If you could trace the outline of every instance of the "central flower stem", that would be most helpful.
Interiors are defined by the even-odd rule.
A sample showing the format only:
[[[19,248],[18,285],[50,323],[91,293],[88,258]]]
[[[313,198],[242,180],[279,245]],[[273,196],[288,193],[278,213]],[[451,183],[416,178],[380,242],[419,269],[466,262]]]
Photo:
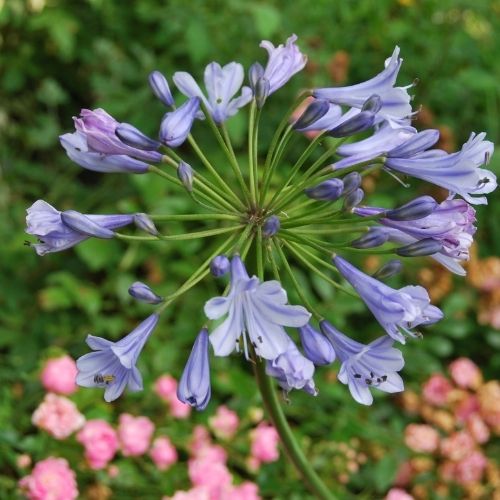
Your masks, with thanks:
[[[308,488],[318,499],[327,500],[335,500],[339,498],[332,494],[314,470],[304,454],[289,425],[276,392],[272,379],[265,372],[265,361],[257,358],[254,367],[254,372],[258,387],[262,397],[265,408],[271,420],[279,435],[287,456],[305,481]],[[247,268],[251,274],[255,269],[262,275],[262,252],[255,246],[263,243],[257,240],[253,246],[247,260]],[[263,281],[263,276],[259,276],[259,280]]]

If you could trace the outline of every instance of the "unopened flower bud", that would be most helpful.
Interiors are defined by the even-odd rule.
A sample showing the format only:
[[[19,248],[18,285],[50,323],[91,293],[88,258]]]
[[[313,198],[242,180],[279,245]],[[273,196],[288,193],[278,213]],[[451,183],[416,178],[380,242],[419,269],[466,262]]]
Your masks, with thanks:
[[[218,255],[211,260],[210,267],[211,274],[215,277],[219,277],[223,276],[229,272],[230,266],[230,262],[227,256],[223,255]]]
[[[129,287],[128,292],[131,296],[140,301],[145,302],[151,304],[157,304],[162,303],[164,299],[160,296],[155,293],[152,289],[145,284],[141,282],[135,282]]]
[[[351,172],[342,179],[344,187],[344,195],[347,195],[359,188],[361,185],[362,179],[361,175],[357,172]]]
[[[357,189],[347,195],[344,200],[343,210],[349,212],[355,207],[363,200],[364,196],[364,192],[361,188],[357,188]]]
[[[61,213],[61,219],[64,224],[75,231],[88,236],[93,236],[98,238],[109,239],[114,237],[115,233],[111,230],[98,224],[85,215],[73,210],[69,210]]]
[[[142,230],[156,237],[159,233],[153,222],[148,215],[142,213],[138,213],[134,215],[134,222],[137,227]]]
[[[342,195],[344,188],[344,184],[342,180],[338,179],[329,179],[313,187],[304,190],[305,194],[310,198],[323,201],[334,201],[338,199]]]
[[[412,257],[432,255],[439,252],[443,249],[442,243],[432,238],[426,238],[399,248],[395,250],[398,255],[406,257]]]
[[[375,247],[380,246],[387,242],[389,238],[388,234],[383,230],[379,228],[371,228],[367,233],[351,242],[351,246],[355,248],[362,249],[371,248]]]
[[[200,102],[200,97],[191,97],[181,106],[175,110],[165,115],[162,120],[160,128],[160,140],[166,145],[173,148],[180,146],[187,138],[191,130],[195,118],[199,110]]]
[[[373,277],[380,280],[386,279],[393,276],[397,274],[401,271],[402,267],[402,262],[396,259],[392,259],[379,268],[372,276]]]
[[[179,164],[177,171],[177,175],[179,179],[185,187],[188,192],[192,192],[193,186],[194,171],[190,165],[183,161],[182,160]]]
[[[335,352],[331,343],[324,335],[315,329],[308,323],[305,326],[298,328],[300,338],[305,355],[308,359],[318,366],[331,364],[335,359]]]
[[[293,127],[296,130],[300,130],[305,128],[311,125],[321,118],[329,111],[330,107],[329,101],[321,99],[315,99],[306,109],[294,124]]]
[[[328,131],[328,135],[335,137],[345,137],[359,133],[373,126],[375,121],[376,113],[381,109],[381,98],[377,95],[373,95],[365,102],[360,112],[347,119],[335,127]]]
[[[387,211],[385,214],[386,218],[399,221],[404,221],[417,220],[425,217],[432,213],[438,205],[436,201],[431,196],[421,196],[396,209]]]
[[[257,81],[262,77],[264,73],[264,69],[262,65],[260,63],[256,62],[250,66],[248,74],[250,86],[254,92],[257,84]]]
[[[273,215],[272,215],[265,221],[263,227],[262,231],[262,235],[267,238],[274,236],[279,230],[280,228],[280,220],[277,216]]]
[[[164,104],[168,107],[173,106],[174,100],[172,95],[166,78],[161,72],[157,71],[153,71],[149,76],[149,82],[153,92],[156,97]]]
[[[257,80],[254,91],[254,94],[257,106],[259,109],[262,108],[270,92],[270,83],[268,79],[262,77]]]
[[[122,142],[129,146],[139,149],[148,151],[153,150],[157,150],[160,146],[159,142],[148,137],[139,130],[133,126],[127,123],[122,123],[116,128],[115,133]]]

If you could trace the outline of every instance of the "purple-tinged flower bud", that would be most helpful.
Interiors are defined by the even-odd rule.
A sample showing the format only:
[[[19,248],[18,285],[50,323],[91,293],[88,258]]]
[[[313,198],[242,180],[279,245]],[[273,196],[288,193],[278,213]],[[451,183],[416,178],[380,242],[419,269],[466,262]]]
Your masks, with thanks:
[[[141,282],[135,282],[129,287],[128,292],[131,296],[140,301],[145,302],[151,304],[158,304],[164,301],[163,297],[156,294],[150,287],[145,284]]]
[[[280,220],[276,215],[272,215],[267,219],[266,220],[263,225],[262,234],[265,238],[268,238],[273,236],[279,231],[280,227]]]
[[[398,158],[408,158],[413,156],[418,153],[426,150],[436,143],[438,140],[440,135],[439,130],[429,129],[415,134],[398,146],[390,150],[387,154],[391,157]]]
[[[126,123],[122,123],[115,128],[115,133],[122,142],[131,147],[143,150],[157,150],[161,145],[159,142],[148,137],[135,127],[130,124]]]
[[[432,255],[439,252],[444,248],[441,242],[432,238],[426,238],[396,249],[395,252],[399,255],[405,257],[410,257],[425,256]]]
[[[210,267],[211,274],[215,277],[220,277],[225,275],[229,272],[230,266],[230,262],[227,256],[223,255],[218,255],[211,260]]]
[[[183,161],[181,161],[178,166],[177,171],[177,175],[179,179],[182,183],[188,192],[192,192],[193,188],[193,181],[195,172],[190,165]]]
[[[354,248],[363,249],[371,248],[380,246],[387,242],[389,238],[388,234],[383,230],[379,228],[371,228],[367,233],[351,242],[351,246]]]
[[[321,99],[315,99],[305,110],[294,124],[293,127],[296,130],[301,130],[305,128],[310,126],[325,115],[329,111],[330,107],[329,101]]]
[[[174,105],[174,101],[173,97],[169,88],[168,81],[162,73],[158,71],[153,71],[149,76],[149,82],[152,90],[154,94],[165,106],[170,107]]]
[[[353,208],[357,206],[363,200],[364,196],[364,192],[361,188],[357,188],[356,190],[348,194],[344,199],[343,210],[346,211],[351,212]]]
[[[310,360],[316,365],[318,366],[331,364],[335,359],[335,352],[332,345],[324,335],[315,329],[309,324],[302,327],[298,328],[300,338],[305,355]]]
[[[436,208],[438,204],[431,196],[421,196],[398,208],[393,210],[390,210],[385,213],[385,217],[392,220],[401,221],[408,221],[421,219],[431,214]]]
[[[200,105],[200,97],[192,97],[181,106],[174,111],[166,114],[162,121],[160,129],[160,140],[168,146],[174,148],[180,146],[187,138],[189,134]]]
[[[352,172],[345,176],[342,180],[344,185],[344,195],[348,195],[360,187],[362,182],[362,176],[357,172]]]
[[[257,108],[261,109],[263,107],[266,100],[270,93],[270,83],[268,79],[264,77],[262,77],[257,80],[254,91],[255,101],[256,99]]]
[[[334,201],[340,198],[343,192],[344,188],[344,184],[342,180],[338,179],[329,179],[313,187],[304,190],[305,194],[310,198],[323,201]]]
[[[61,212],[61,219],[64,224],[75,231],[88,236],[93,236],[98,238],[109,239],[114,237],[115,233],[111,230],[96,223],[83,214],[73,210],[69,210],[67,211]]]
[[[402,267],[402,262],[396,259],[392,259],[379,268],[376,272],[372,274],[372,277],[379,280],[386,279],[393,276],[397,274],[401,271]]]
[[[134,215],[134,224],[140,229],[154,236],[158,236],[159,232],[151,219],[147,214],[143,213],[138,213]]]
[[[204,327],[198,335],[196,339],[180,380],[177,390],[177,396],[179,400],[199,410],[204,410],[208,404],[211,396],[210,374],[208,344],[208,330]]]
[[[359,133],[373,126],[374,125],[377,112],[381,109],[381,98],[377,95],[372,95],[364,104],[360,111],[354,110],[354,112],[349,111],[345,114],[346,118],[338,125],[328,131],[328,135],[335,137],[345,137]]]
[[[262,65],[260,63],[256,62],[250,66],[248,73],[248,75],[250,86],[255,93],[255,91],[258,80],[262,77],[264,73],[264,69]]]

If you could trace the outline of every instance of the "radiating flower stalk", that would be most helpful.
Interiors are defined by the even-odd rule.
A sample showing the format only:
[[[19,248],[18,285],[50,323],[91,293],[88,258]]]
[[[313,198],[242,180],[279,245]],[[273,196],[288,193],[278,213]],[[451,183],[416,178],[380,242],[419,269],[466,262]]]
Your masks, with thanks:
[[[423,336],[417,327],[433,324],[443,317],[422,286],[406,286],[398,290],[383,282],[400,270],[403,262],[412,257],[430,256],[458,275],[466,274],[459,262],[467,260],[475,229],[475,204],[486,204],[485,195],[496,187],[495,175],[482,167],[490,159],[494,146],[481,134],[473,134],[459,152],[450,154],[432,147],[440,137],[438,131],[413,129],[410,88],[394,86],[402,63],[397,46],[383,71],[368,81],[348,87],[315,89],[301,93],[281,120],[265,154],[261,155],[259,121],[269,118],[265,107],[267,100],[307,63],[293,36],[277,47],[264,40],[269,57],[265,67],[256,62],[249,70],[249,86],[243,86],[244,70],[240,63],[209,63],[204,74],[205,93],[188,72],[174,73],[172,82],[187,99],[178,106],[165,77],[157,70],[148,77],[152,92],[167,109],[159,127],[158,139],[149,138],[129,123],[120,123],[102,110],[83,110],[75,122],[76,132],[61,136],[61,143],[70,158],[81,167],[99,172],[157,175],[193,200],[193,212],[188,214],[145,214],[87,215],[73,210],[59,211],[40,199],[28,209],[27,232],[40,240],[32,245],[39,255],[65,250],[89,238],[168,242],[202,238],[213,240],[196,271],[170,295],[162,297],[141,281],[130,285],[130,295],[157,308],[130,334],[115,342],[89,335],[86,342],[93,351],[77,360],[79,385],[104,388],[106,402],[118,398],[125,389],[142,390],[142,379],[136,363],[163,311],[209,275],[228,282],[222,295],[206,301],[200,327],[179,384],[178,399],[202,411],[211,397],[209,346],[216,356],[241,355],[251,362],[263,400],[289,456],[312,491],[318,498],[334,498],[304,456],[286,420],[272,379],[288,394],[293,388],[318,396],[313,377],[315,367],[340,362],[339,378],[359,404],[371,405],[373,388],[389,393],[403,391],[403,353],[393,345]],[[325,319],[294,275],[297,266],[318,277],[340,292],[363,300],[380,325],[381,336],[376,339],[354,339],[334,328],[334,311]],[[374,207],[364,201],[363,178],[377,170],[398,188],[406,185],[402,177],[414,177],[449,190],[449,198],[440,202],[423,195],[400,207]],[[248,139],[246,155],[236,155],[225,122],[248,105]],[[198,145],[190,129],[201,119],[227,159],[223,165],[217,164]],[[378,254],[385,263],[370,277],[349,261],[354,257]],[[165,234],[169,221],[196,221],[204,229],[184,234]],[[289,305],[283,279],[292,285],[303,305]],[[290,158],[289,144],[295,141],[306,145],[297,159]],[[310,103],[298,118],[293,117],[298,105]],[[143,234],[124,232],[123,228],[133,225]],[[315,136],[308,144],[302,133],[313,132]],[[300,338],[301,350],[293,338]]]

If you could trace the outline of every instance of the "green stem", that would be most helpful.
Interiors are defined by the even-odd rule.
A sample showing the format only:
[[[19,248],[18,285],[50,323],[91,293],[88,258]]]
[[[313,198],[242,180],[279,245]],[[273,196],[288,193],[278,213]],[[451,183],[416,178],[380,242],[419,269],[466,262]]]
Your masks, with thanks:
[[[239,225],[223,228],[219,228],[201,231],[182,234],[167,236],[168,235],[150,236],[142,236],[126,235],[118,233],[114,233],[118,239],[136,241],[175,241],[188,240],[202,238],[236,231],[246,226],[244,225]]]
[[[326,500],[335,500],[336,496],[331,493],[311,466],[311,464],[304,454],[293,433],[286,419],[271,379],[265,372],[265,362],[258,360],[254,366],[255,377],[265,405],[272,422],[280,437],[286,453],[289,458],[303,478],[311,492],[319,499]]]
[[[203,221],[220,220],[241,221],[241,217],[236,215],[232,215],[224,213],[210,213],[206,214],[182,214],[178,215],[164,214],[147,214],[150,219],[157,221]]]
[[[250,185],[250,191],[251,201],[254,206],[258,205],[257,204],[257,177],[258,175],[256,163],[256,158],[254,158],[254,144],[255,134],[256,112],[257,108],[255,99],[253,99],[251,104],[249,116],[248,137],[248,154]]]

